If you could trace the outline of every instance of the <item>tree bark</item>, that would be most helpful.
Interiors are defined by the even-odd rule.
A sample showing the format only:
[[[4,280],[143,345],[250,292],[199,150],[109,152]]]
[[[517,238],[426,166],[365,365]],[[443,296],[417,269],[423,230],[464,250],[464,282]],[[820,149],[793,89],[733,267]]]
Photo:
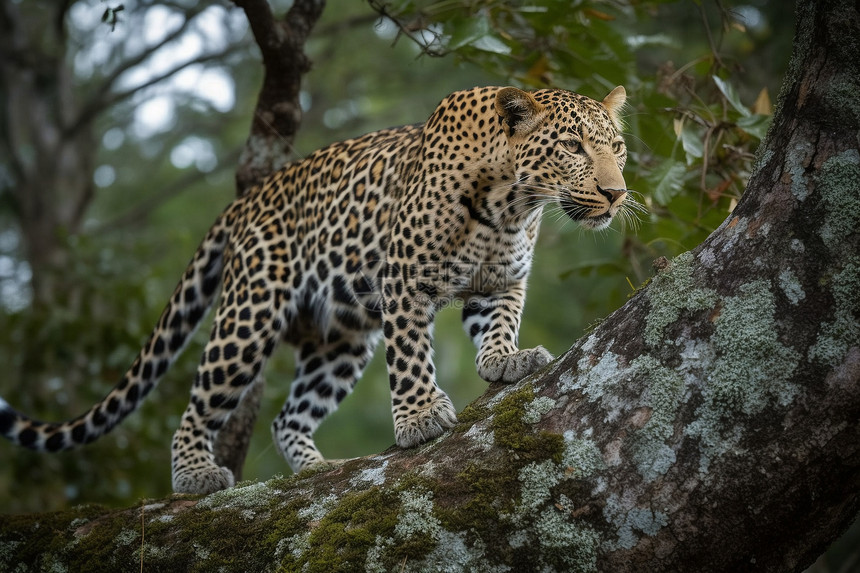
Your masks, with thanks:
[[[746,192],[733,214],[700,246],[663,265],[651,282],[549,367],[513,386],[496,385],[459,415],[461,424],[435,441],[411,450],[396,449],[331,468],[259,484],[246,484],[202,498],[176,496],[118,512],[84,507],[57,514],[10,517],[0,524],[0,568],[33,562],[34,569],[60,564],[74,570],[144,567],[147,571],[220,568],[225,570],[514,571],[800,571],[851,523],[860,506],[860,306],[856,294],[860,281],[860,154],[857,147],[860,130],[860,12],[850,0],[806,0],[798,3],[798,28],[791,65],[775,119]]]

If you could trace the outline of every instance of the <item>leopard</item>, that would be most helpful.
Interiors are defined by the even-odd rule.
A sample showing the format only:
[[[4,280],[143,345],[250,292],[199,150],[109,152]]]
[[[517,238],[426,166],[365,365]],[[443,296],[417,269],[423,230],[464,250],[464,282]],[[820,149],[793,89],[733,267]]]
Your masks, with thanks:
[[[485,86],[459,91],[444,98],[424,123],[385,129],[333,144],[291,162],[228,205],[205,235],[144,345],[126,373],[106,397],[77,418],[50,424],[21,414],[0,397],[0,434],[15,444],[37,451],[58,452],[89,443],[111,430],[142,403],[177,358],[211,307],[217,308],[171,451],[172,487],[176,493],[210,493],[234,486],[234,473],[218,464],[212,450],[218,433],[253,384],[260,380],[267,360],[281,341],[294,347],[295,373],[286,402],[270,428],[276,447],[295,473],[327,462],[312,439],[316,429],[352,391],[381,339],[384,344],[396,446],[409,449],[439,437],[457,424],[456,407],[436,382],[432,340],[434,318],[438,310],[458,300],[462,309],[462,325],[476,348],[476,373],[489,383],[514,384],[549,364],[554,358],[544,346],[519,349],[518,335],[543,207],[551,204],[586,229],[605,229],[617,214],[630,215],[634,200],[622,174],[627,157],[621,114],[627,98],[624,86],[615,87],[600,101],[567,90]]]

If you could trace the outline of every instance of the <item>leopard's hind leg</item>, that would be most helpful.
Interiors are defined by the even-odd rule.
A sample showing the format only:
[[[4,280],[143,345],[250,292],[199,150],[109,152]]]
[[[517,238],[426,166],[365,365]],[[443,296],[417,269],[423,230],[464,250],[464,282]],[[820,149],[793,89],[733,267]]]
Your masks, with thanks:
[[[291,386],[290,395],[283,409],[272,424],[273,440],[295,473],[325,460],[313,442],[313,433],[327,416],[336,410],[339,404],[352,390],[372,355],[379,338],[379,333],[349,332],[336,340],[324,342],[317,337],[304,338],[296,348],[296,376]]]
[[[284,321],[281,315],[280,293],[264,288],[265,281],[256,280],[252,268],[247,271],[237,256],[225,273],[224,287],[219,308],[192,387],[190,402],[182,418],[182,422],[173,439],[172,452],[173,488],[175,492],[196,493],[208,493],[232,486],[234,482],[233,474],[229,468],[218,466],[213,450],[214,441],[218,432],[261,372],[267,359],[281,337]]]

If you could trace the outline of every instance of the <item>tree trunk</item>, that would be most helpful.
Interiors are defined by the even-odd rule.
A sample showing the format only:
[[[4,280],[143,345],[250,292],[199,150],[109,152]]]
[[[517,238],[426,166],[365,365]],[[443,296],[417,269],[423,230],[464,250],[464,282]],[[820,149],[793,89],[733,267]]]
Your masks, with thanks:
[[[495,385],[460,415],[461,424],[435,441],[413,450],[394,449],[333,468],[261,484],[247,484],[200,499],[178,496],[126,510],[109,512],[85,507],[58,514],[9,517],[0,526],[0,569],[31,562],[34,569],[60,565],[76,570],[143,567],[148,571],[221,568],[226,570],[513,571],[800,571],[849,525],[860,505],[860,304],[856,295],[860,282],[860,155],[857,148],[860,129],[860,16],[856,2],[846,0],[799,1],[794,54],[777,113],[745,195],[730,218],[699,247],[663,265],[649,285],[546,369],[514,386]]]
[[[78,231],[85,209],[94,194],[92,177],[96,149],[91,123],[70,129],[79,106],[72,74],[67,63],[65,19],[69,2],[57,2],[38,14],[42,18],[37,24],[31,11],[12,2],[0,4],[0,139],[0,148],[7,170],[6,175],[13,182],[8,187],[10,201],[22,224],[20,230],[26,255],[32,274],[33,307],[38,310],[54,306],[59,296],[66,300],[73,298],[73,290],[65,279],[68,263],[67,237]]]
[[[302,76],[310,70],[310,61],[304,52],[304,45],[325,6],[325,0],[295,0],[282,22],[275,20],[267,0],[234,0],[244,10],[257,43],[261,51],[265,74],[252,121],[249,137],[243,150],[236,176],[237,189],[242,194],[273,172],[281,168],[292,155],[292,143],[301,121],[302,113],[299,96]]]

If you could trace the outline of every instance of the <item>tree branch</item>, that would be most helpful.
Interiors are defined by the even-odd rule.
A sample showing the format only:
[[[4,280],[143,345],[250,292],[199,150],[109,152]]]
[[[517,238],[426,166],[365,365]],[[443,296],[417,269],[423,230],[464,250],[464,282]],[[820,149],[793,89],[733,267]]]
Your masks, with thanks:
[[[137,55],[126,60],[120,64],[106,77],[82,106],[79,113],[66,129],[66,133],[74,133],[84,125],[91,123],[95,118],[116,101],[116,98],[107,97],[113,89],[116,82],[125,72],[141,64],[158,51],[184,34],[196,16],[205,10],[207,5],[196,5],[185,12],[185,19],[179,27],[164,37],[161,41],[146,48]]]
[[[433,42],[428,42],[419,36],[414,35],[414,31],[423,31],[428,34],[430,32],[419,23],[415,22],[407,24],[402,21],[396,16],[390,13],[388,7],[388,3],[378,0],[369,0],[370,7],[381,17],[391,21],[398,27],[398,37],[394,39],[395,44],[401,34],[405,36],[417,46],[420,48],[422,54],[432,57],[442,57],[450,52],[443,48],[433,47]],[[437,40],[439,35],[434,34]]]
[[[303,47],[311,30],[321,15],[325,5],[324,0],[296,0],[281,23],[276,20],[266,0],[237,0],[236,4],[245,11],[255,38],[262,52],[265,69],[264,79],[253,116],[249,137],[239,163],[236,178],[238,194],[242,194],[262,180],[267,175],[281,167],[289,158],[294,137],[300,123],[302,114],[299,98],[302,77],[310,68],[310,61],[304,53]]]
[[[157,76],[151,78],[145,82],[127,90],[120,92],[115,92],[103,101],[105,110],[123,101],[145,89],[162,82],[166,80],[185,69],[192,66],[221,60],[234,51],[235,47],[228,47],[221,51],[202,55],[196,58],[186,61],[171,69]]]
[[[281,60],[280,51],[285,40],[285,33],[276,20],[267,1],[263,0],[238,0],[234,3],[239,7],[242,8],[246,15],[256,42],[261,51],[264,65],[267,69],[270,65],[277,66]]]

